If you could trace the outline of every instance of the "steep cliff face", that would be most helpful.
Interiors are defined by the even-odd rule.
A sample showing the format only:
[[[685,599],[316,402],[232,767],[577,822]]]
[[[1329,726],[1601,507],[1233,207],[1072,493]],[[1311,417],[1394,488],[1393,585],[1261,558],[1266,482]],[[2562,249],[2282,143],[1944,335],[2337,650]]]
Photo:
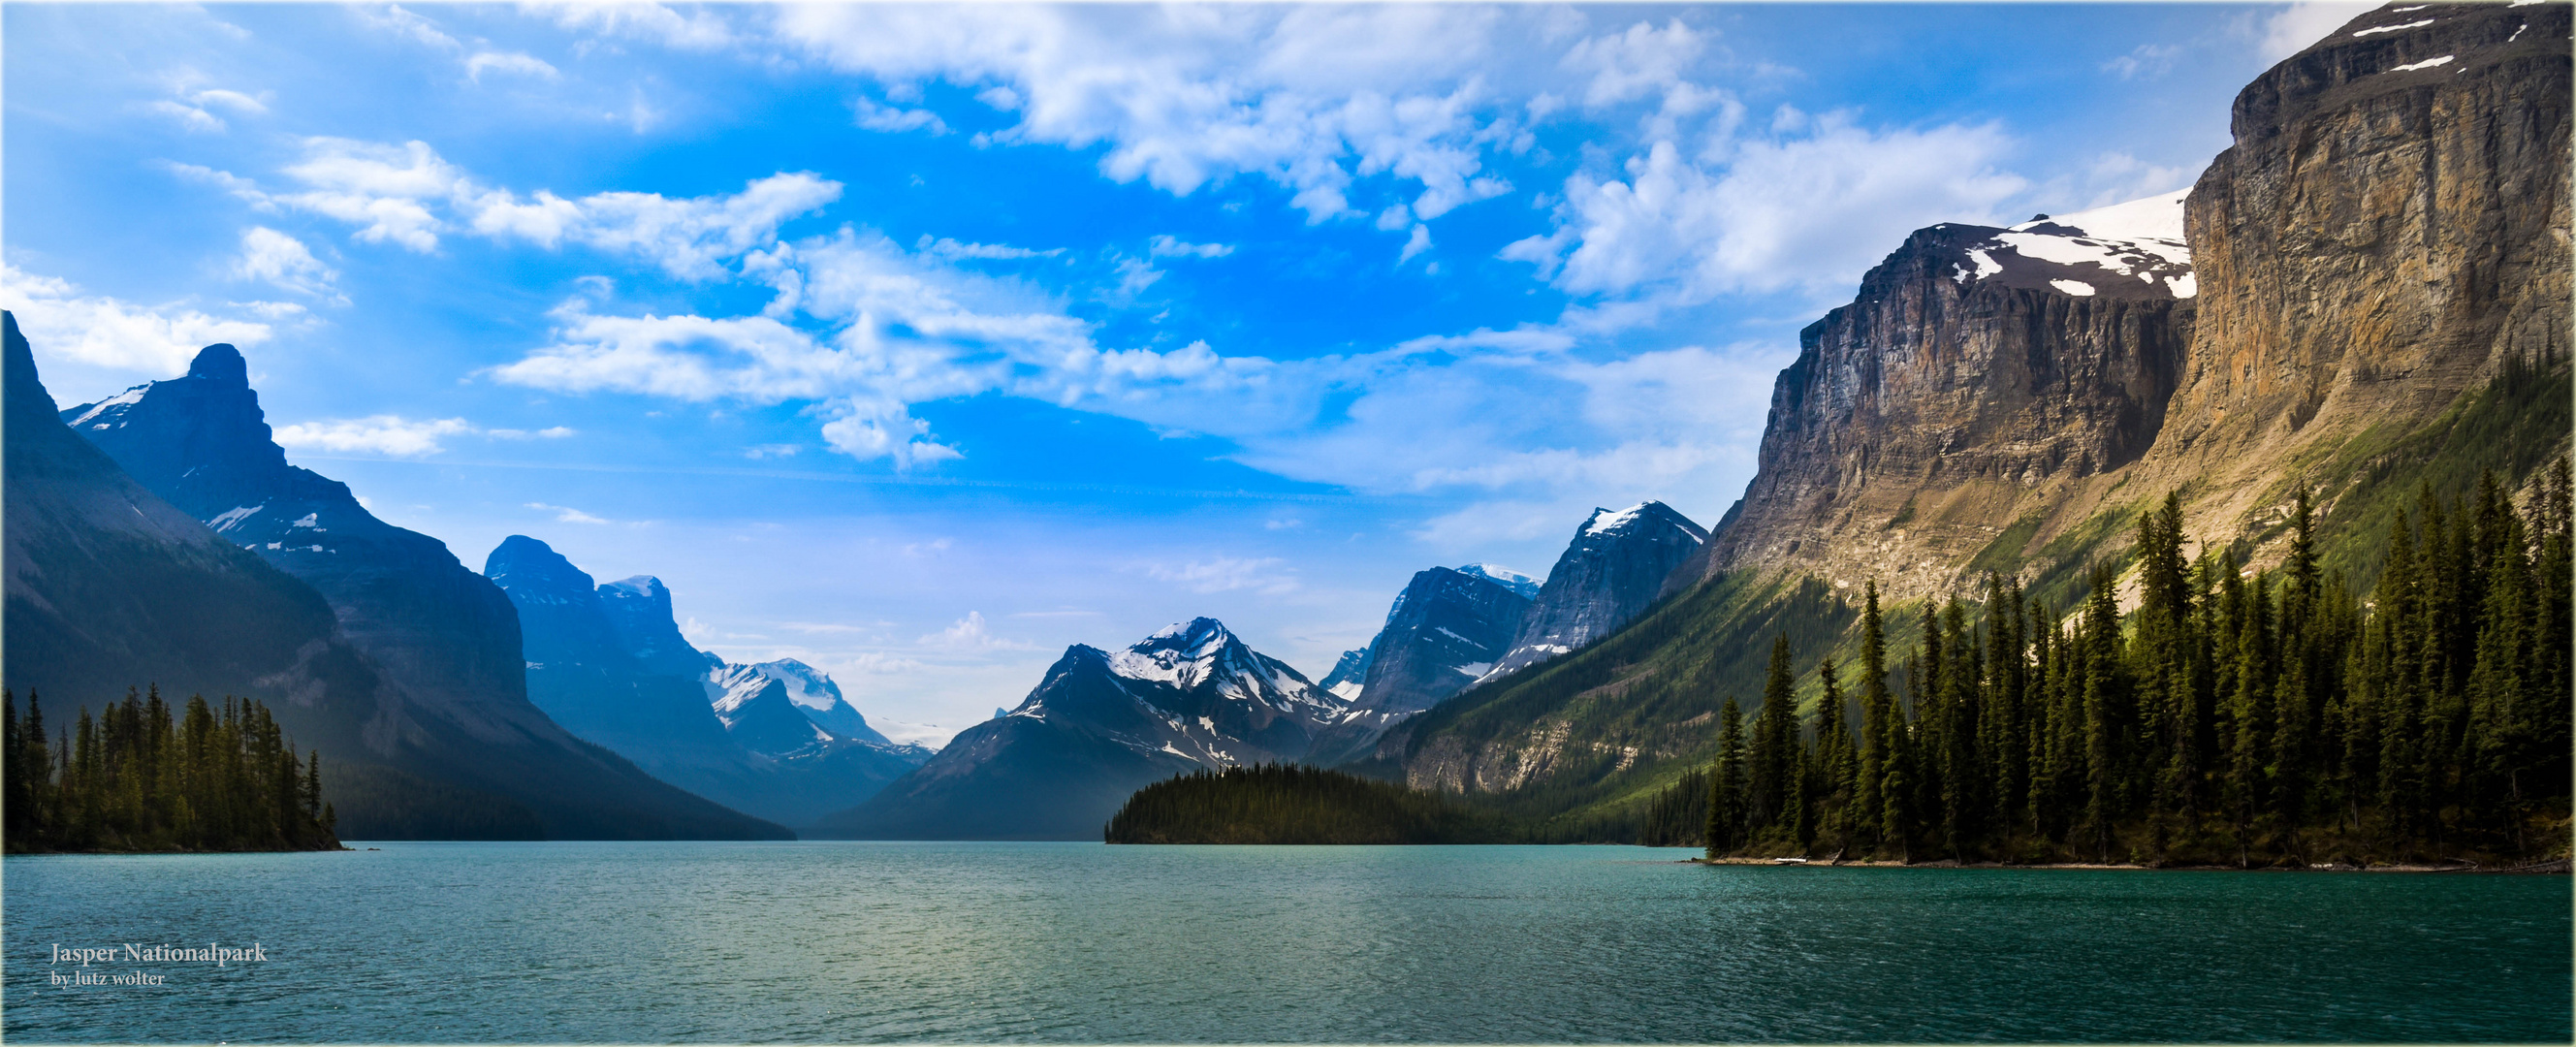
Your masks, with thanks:
[[[2234,141],[2187,194],[1996,229],[1941,225],[1918,233],[1866,278],[1857,299],[1804,332],[1800,359],[1779,378],[1757,476],[1698,562],[1676,573],[1667,604],[1601,643],[1423,714],[1404,743],[1404,774],[1418,786],[1546,797],[1547,814],[1616,807],[1708,758],[1710,696],[1760,694],[1762,644],[1787,633],[1806,681],[1818,655],[1851,645],[1852,603],[1863,580],[1875,579],[1893,603],[1957,591],[1988,569],[2020,576],[2057,601],[2083,563],[2125,551],[2136,512],[2179,490],[2192,549],[2231,545],[2260,568],[2278,562],[2287,503],[2302,485],[2316,496],[2324,568],[2366,587],[2377,539],[2419,482],[2458,491],[2492,468],[2517,483],[2569,448],[2571,7],[2409,3],[2367,13],[2248,85],[2233,107]]]
[[[1920,230],[1864,278],[1857,299],[1801,331],[1801,355],[1777,380],[1757,476],[1693,570],[1676,573],[1675,589],[1722,570],[1784,568],[1820,574],[1847,588],[1871,577],[1899,600],[1944,589],[2021,516],[2062,503],[2075,484],[2134,462],[2158,439],[2192,328],[2190,255],[2183,247],[2182,193],[2077,214],[2039,219],[2006,229],[1950,224]]]
[[[2216,158],[2191,192],[2188,229],[2205,295],[2164,434],[2137,470],[2149,488],[2185,487],[2193,532],[2222,541],[2273,516],[2296,476],[2317,487],[2327,507],[2363,478],[2359,462],[2426,425],[2515,361],[2545,366],[2568,359],[2570,275],[2569,212],[2570,6],[2442,4],[2387,7],[2361,17],[2249,84],[2232,107],[2233,146]],[[2088,512],[2117,497],[2103,492],[2069,508]]]

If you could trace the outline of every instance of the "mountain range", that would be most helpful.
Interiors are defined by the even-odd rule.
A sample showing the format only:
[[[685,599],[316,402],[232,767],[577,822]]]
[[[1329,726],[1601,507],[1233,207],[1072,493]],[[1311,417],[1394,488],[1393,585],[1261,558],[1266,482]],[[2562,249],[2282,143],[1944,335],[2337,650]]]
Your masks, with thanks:
[[[506,593],[522,620],[529,696],[537,706],[573,733],[625,756],[656,777],[744,812],[793,827],[856,803],[929,758],[928,749],[892,744],[843,699],[829,677],[793,659],[739,666],[695,649],[679,634],[668,588],[649,575],[601,585],[542,541],[514,534],[487,557],[484,575]]]
[[[961,733],[921,767],[854,808],[818,822],[808,836],[872,839],[1097,839],[1109,817],[1138,787],[1194,769],[1304,760],[1318,737],[1349,705],[1281,661],[1253,651],[1215,619],[1200,618],[1170,627],[1115,653],[1086,645],[1071,645],[1018,707]]]
[[[344,838],[780,838],[789,832],[662,783],[612,752],[574,737],[528,701],[518,616],[507,597],[431,538],[378,521],[341,484],[289,464],[271,437],[240,354],[230,345],[208,346],[182,378],[136,386],[111,399],[57,412],[12,317],[6,317],[8,461],[7,686],[85,708],[119,697],[129,686],[156,685],[169,695],[262,697],[301,744],[324,752]]]

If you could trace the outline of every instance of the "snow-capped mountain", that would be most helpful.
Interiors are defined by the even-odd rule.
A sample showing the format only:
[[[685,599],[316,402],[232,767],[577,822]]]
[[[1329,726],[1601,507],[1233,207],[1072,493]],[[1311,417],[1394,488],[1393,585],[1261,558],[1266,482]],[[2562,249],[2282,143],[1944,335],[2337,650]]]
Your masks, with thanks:
[[[1338,717],[1347,704],[1282,662],[1252,650],[1215,619],[1200,618],[1165,629],[1117,653],[1083,645],[1071,646],[1023,702],[1007,714],[965,730],[929,762],[866,802],[818,824],[810,835],[851,838],[1096,839],[1104,822],[1135,788],[1186,770],[1304,759],[1318,733]]]
[[[2036,215],[2031,221],[2004,228],[1952,224],[1932,227],[1960,256],[1946,261],[1949,278],[1959,285],[1998,280],[2011,287],[2048,288],[2077,297],[2107,296],[2132,299],[2193,298],[2197,289],[2184,227],[2184,190],[2063,216]]]
[[[1699,550],[1709,537],[1706,530],[1658,500],[1615,511],[1596,508],[1558,560],[1519,625],[1507,651],[1483,679],[1491,679],[1584,646],[1609,634],[1654,601],[1667,576]]]
[[[1535,599],[1544,581],[1510,569],[1480,562],[1466,564],[1456,568],[1458,572],[1482,578],[1496,583],[1520,595],[1525,599]]]
[[[1533,601],[1513,579],[1535,592],[1539,585],[1525,576],[1480,565],[1459,569],[1433,568],[1417,573],[1394,601],[1385,624],[1364,657],[1366,667],[1361,687],[1309,756],[1314,763],[1331,764],[1366,755],[1391,724],[1428,708],[1469,686],[1491,670],[1508,649]]]

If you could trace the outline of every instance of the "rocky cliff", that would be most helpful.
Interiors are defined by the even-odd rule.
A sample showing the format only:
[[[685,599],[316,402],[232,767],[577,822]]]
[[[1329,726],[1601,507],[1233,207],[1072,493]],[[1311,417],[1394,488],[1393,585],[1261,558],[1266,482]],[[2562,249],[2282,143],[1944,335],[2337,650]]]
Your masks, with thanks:
[[[2293,483],[2312,485],[2332,527],[2384,524],[2384,498],[2362,487],[2387,480],[2428,449],[2403,447],[2516,365],[2547,369],[2568,360],[2570,277],[2570,6],[2549,3],[2393,5],[2362,16],[2267,72],[2238,94],[2230,116],[2235,143],[2215,159],[2190,192],[2189,237],[2203,290],[2195,330],[2162,435],[2136,470],[2143,489],[2185,488],[2192,532],[2217,542],[2272,529]],[[2102,485],[2066,507],[2060,527],[2125,498]],[[2564,448],[2565,432],[2524,443],[2542,452]],[[2529,462],[2495,461],[2512,472]]]
[[[2366,588],[2390,517],[2422,487],[2463,492],[2490,468],[2518,486],[2570,447],[2570,9],[2567,4],[2388,6],[2354,20],[2245,87],[2232,108],[2234,140],[2187,193],[1999,228],[1946,225],[1919,231],[1866,277],[1854,301],[1803,332],[1799,359],[1779,377],[1756,477],[1697,562],[1678,571],[1662,606],[1606,640],[1422,715],[1405,743],[1403,773],[1418,786],[1512,795],[1551,814],[1595,818],[1707,758],[1716,696],[1755,700],[1762,688],[1760,649],[1787,633],[1806,688],[1816,657],[1850,645],[1853,601],[1863,581],[1877,580],[1904,630],[1919,620],[1903,603],[1960,591],[1988,569],[2022,578],[2039,597],[2063,602],[2083,564],[2124,556],[2139,511],[2179,491],[2192,552],[2227,547],[2260,568],[2279,561],[2288,503],[2302,486],[2315,497],[2324,569]]]
[[[2022,516],[2055,508],[2079,484],[2137,461],[2158,439],[2192,332],[2195,282],[2183,241],[2183,193],[2078,214],[2040,218],[2008,229],[1948,224],[1920,230],[1864,277],[1857,298],[1801,331],[1801,354],[1777,379],[1756,477],[1703,558],[1673,580],[1679,589],[1718,571],[1791,569],[1823,575],[1845,589],[1871,577],[1895,600],[1947,589]]]

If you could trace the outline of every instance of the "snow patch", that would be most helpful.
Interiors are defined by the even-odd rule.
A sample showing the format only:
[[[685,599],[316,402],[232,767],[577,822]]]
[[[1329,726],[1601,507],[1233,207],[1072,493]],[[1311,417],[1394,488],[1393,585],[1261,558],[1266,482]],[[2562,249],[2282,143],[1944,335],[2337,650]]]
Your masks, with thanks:
[[[113,397],[100,401],[70,423],[74,429],[90,422],[110,409],[139,403],[150,387],[148,383],[132,387]],[[103,424],[92,428],[113,428],[111,424]],[[124,424],[120,418],[114,425]]]
[[[2090,284],[2073,280],[2057,279],[2050,281],[2051,286],[2064,293],[2080,297],[2087,297],[2097,295],[2097,289]]]
[[[2454,61],[2456,56],[2447,55],[2420,62],[2399,65],[2391,67],[2390,72],[2398,72],[2411,71],[2438,67]]]
[[[2352,36],[2357,38],[2378,33],[2393,32],[2433,25],[2434,19],[2425,19],[2418,21],[2397,25],[2373,28],[2355,32]]]
[[[1970,250],[1967,256],[1978,266],[1973,276],[1979,281],[2003,272],[2004,266],[1993,260],[1989,254],[1982,250]]]
[[[213,530],[219,532],[225,531],[236,524],[265,508],[264,503],[259,506],[235,507],[207,521],[207,525]]]
[[[2167,278],[2167,286],[2177,298],[2191,299],[2196,296],[2196,276],[2190,272]]]
[[[1464,664],[1456,667],[1456,671],[1464,674],[1471,678],[1480,678],[1490,671],[1495,663],[1486,662]]]
[[[1636,520],[1645,508],[1646,502],[1613,513],[1605,509],[1596,508],[1592,516],[1579,532],[1586,535],[1604,533]]]

